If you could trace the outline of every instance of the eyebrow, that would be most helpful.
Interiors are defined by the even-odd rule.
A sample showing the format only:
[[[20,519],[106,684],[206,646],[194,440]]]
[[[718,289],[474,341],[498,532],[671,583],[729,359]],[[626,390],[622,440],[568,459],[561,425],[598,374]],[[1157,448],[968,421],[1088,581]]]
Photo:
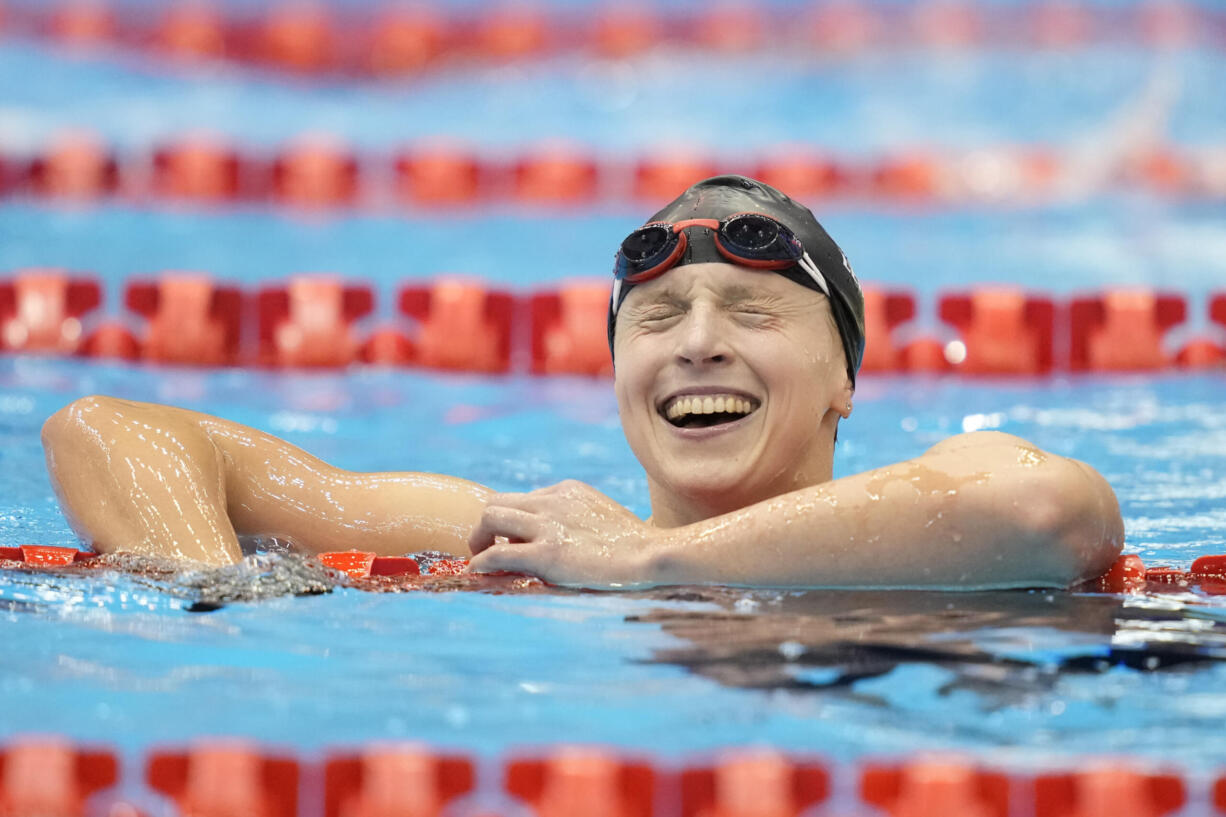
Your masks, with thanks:
[[[779,297],[774,293],[763,291],[759,288],[740,283],[734,283],[718,289],[719,300],[724,303],[733,303],[759,299],[773,299]],[[674,288],[666,287],[648,297],[641,306],[645,306],[664,303],[676,305],[685,305],[689,299]]]

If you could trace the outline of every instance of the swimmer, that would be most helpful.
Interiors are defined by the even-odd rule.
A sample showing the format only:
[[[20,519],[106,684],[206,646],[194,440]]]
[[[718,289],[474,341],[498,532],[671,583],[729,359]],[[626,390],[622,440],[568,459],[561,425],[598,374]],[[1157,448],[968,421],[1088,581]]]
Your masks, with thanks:
[[[958,588],[1062,587],[1102,574],[1122,550],[1123,527],[1114,491],[1094,469],[999,432],[973,432],[945,439],[914,459],[833,480],[832,463],[838,425],[853,413],[855,381],[865,344],[862,293],[849,262],[808,209],[766,185],[735,175],[698,182],[625,239],[618,250],[607,324],[623,433],[646,473],[652,513],[645,521],[587,484],[569,481],[525,493],[497,493],[461,478],[421,473],[352,473],[335,468],[274,436],[198,412],[97,396],[79,399],[53,415],[42,429],[48,467],[66,516],[82,540],[100,552],[124,551],[222,565],[241,559],[240,536],[286,539],[306,554],[357,548],[388,555],[435,549],[471,558],[469,570],[526,572],[556,584],[611,588],[700,583],[794,587],[909,587]]]

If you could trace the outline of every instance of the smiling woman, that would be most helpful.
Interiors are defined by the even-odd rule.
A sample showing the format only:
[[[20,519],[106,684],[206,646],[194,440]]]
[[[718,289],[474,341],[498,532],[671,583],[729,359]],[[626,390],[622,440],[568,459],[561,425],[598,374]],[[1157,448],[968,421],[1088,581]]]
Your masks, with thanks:
[[[239,536],[275,536],[311,553],[353,546],[385,554],[434,549],[472,556],[470,570],[530,572],[554,583],[606,588],[683,583],[826,586],[985,588],[1066,585],[1102,573],[1120,552],[1124,533],[1114,492],[1093,468],[1046,453],[1013,436],[985,431],[952,437],[909,461],[833,481],[832,460],[838,423],[852,414],[855,377],[864,349],[862,296],[850,264],[808,210],[772,188],[742,177],[724,176],[698,183],[621,244],[610,305],[608,333],[616,364],[614,385],[625,435],[647,475],[653,514],[646,522],[591,487],[572,480],[524,494],[499,494],[455,477],[417,473],[360,474],[338,470],[270,435],[225,420],[170,407],[95,397],[77,400],[48,419],[43,434],[49,471],[67,517],[82,539],[102,552],[129,551],[224,564],[240,558]]]

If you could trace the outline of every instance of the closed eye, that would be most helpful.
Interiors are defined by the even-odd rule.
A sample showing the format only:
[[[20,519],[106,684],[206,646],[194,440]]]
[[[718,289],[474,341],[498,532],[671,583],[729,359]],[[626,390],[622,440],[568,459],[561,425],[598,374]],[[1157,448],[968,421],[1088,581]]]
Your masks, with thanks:
[[[733,318],[753,326],[759,326],[778,318],[775,310],[762,306],[747,304],[741,304],[732,307],[728,310]]]
[[[648,309],[638,313],[633,316],[636,322],[647,323],[663,321],[678,317],[682,314],[682,310],[676,308],[666,307],[659,307]]]

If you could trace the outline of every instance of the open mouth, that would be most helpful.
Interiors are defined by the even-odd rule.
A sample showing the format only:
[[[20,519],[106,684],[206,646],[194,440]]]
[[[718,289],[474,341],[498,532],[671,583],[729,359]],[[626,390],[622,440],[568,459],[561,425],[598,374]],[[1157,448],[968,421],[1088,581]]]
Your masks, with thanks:
[[[669,423],[678,428],[703,428],[736,422],[757,410],[759,403],[754,399],[732,394],[713,394],[711,395],[682,395],[669,399],[660,408],[660,412]]]

